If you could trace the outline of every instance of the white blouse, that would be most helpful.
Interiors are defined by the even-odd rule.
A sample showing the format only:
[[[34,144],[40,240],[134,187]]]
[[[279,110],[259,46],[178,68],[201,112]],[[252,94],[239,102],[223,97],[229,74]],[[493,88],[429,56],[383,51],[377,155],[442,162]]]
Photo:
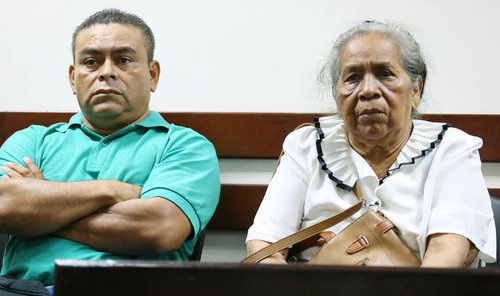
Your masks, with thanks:
[[[427,236],[437,233],[454,233],[468,238],[480,251],[478,258],[486,262],[494,262],[496,255],[496,233],[490,199],[482,174],[478,150],[482,145],[482,139],[467,134],[446,124],[414,120],[412,134],[385,177],[380,181],[372,168],[348,143],[343,120],[337,115],[318,118],[314,127],[307,126],[290,133],[283,144],[284,154],[257,213],[246,240],[259,240],[273,242],[319,222],[353,205],[358,200],[351,190],[357,180],[368,203],[373,205],[377,203],[381,211],[398,228],[402,238],[421,260],[424,256]],[[362,211],[327,230],[338,233],[368,209]],[[301,259],[307,260],[318,251],[314,247],[297,255]]]

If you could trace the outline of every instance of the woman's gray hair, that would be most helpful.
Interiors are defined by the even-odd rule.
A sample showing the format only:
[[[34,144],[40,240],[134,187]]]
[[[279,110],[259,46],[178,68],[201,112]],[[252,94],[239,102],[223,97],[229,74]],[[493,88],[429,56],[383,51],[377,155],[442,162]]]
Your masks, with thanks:
[[[360,35],[373,32],[383,34],[394,40],[399,47],[400,51],[400,63],[410,77],[413,85],[417,86],[422,78],[422,96],[426,80],[427,70],[425,61],[419,45],[407,30],[395,24],[372,21],[365,21],[356,25],[341,35],[335,42],[327,62],[320,72],[320,81],[331,85],[332,92],[335,100],[337,96],[336,91],[336,85],[339,79],[340,71],[340,57],[345,46],[351,40]]]

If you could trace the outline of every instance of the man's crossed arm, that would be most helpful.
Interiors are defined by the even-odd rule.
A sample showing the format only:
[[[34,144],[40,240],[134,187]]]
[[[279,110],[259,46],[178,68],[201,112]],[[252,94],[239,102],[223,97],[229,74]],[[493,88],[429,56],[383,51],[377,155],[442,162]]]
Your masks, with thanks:
[[[6,173],[0,182],[0,232],[23,236],[34,236],[51,234],[82,243],[97,249],[118,254],[131,254],[164,253],[178,249],[191,232],[191,225],[188,219],[176,205],[163,198],[139,199],[141,187],[113,180],[101,180],[65,183],[44,181],[42,173],[30,159],[24,158],[27,168],[18,164],[8,163],[1,169]]]

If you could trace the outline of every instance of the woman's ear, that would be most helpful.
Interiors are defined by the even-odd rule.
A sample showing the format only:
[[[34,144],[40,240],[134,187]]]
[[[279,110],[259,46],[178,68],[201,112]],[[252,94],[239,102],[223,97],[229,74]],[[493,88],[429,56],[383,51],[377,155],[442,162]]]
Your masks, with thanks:
[[[423,80],[421,76],[419,74],[417,83],[413,88],[413,94],[411,100],[412,109],[416,110],[420,103],[421,99],[422,92],[423,88]]]

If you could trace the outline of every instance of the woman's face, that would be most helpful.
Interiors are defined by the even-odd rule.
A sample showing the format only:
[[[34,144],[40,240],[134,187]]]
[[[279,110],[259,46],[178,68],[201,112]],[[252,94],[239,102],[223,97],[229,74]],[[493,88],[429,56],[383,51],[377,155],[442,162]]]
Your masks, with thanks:
[[[347,43],[342,50],[340,58],[340,76],[336,86],[338,111],[344,120],[350,137],[366,140],[377,140],[393,136],[397,137],[406,129],[411,130],[411,110],[417,107],[420,101],[421,85],[413,87],[410,78],[400,63],[400,57],[399,48],[391,38],[378,33],[367,33],[356,37]]]

